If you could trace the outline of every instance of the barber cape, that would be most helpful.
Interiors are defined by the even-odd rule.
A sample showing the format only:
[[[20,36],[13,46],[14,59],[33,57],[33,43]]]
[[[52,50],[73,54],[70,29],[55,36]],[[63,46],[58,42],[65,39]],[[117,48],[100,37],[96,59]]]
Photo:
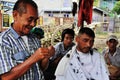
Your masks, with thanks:
[[[76,46],[75,45],[72,49],[72,50],[69,51],[61,60],[58,65],[55,73],[56,79],[57,80],[109,80],[109,78],[108,73],[109,75],[108,70],[106,67],[106,65],[104,59],[97,51],[93,50],[93,54],[91,55],[91,59],[93,59],[92,69],[91,69],[89,73],[83,66],[81,62],[80,64],[79,58],[78,60],[79,55],[76,50]],[[86,59],[87,61],[87,58]]]

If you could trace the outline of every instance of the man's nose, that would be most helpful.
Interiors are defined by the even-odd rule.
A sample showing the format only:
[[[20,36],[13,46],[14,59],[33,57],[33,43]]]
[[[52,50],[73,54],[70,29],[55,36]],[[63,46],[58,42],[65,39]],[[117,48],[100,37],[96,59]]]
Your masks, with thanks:
[[[68,42],[70,43],[74,40],[70,38],[71,39],[67,39]]]
[[[33,26],[37,25],[36,24],[35,20],[34,22],[33,20],[30,25]]]
[[[89,42],[87,42],[87,46],[90,47],[91,45],[91,43]]]

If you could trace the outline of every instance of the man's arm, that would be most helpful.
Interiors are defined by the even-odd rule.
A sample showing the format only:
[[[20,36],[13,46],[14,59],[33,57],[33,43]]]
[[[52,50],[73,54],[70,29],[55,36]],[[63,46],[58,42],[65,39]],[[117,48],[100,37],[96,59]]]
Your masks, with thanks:
[[[46,56],[48,56],[48,49],[44,48],[40,48],[36,51],[35,52],[32,56],[31,54],[31,57],[30,57],[22,63],[14,67],[8,72],[1,75],[0,76],[2,80],[15,80],[22,76],[24,73],[30,69],[32,65],[41,60]]]

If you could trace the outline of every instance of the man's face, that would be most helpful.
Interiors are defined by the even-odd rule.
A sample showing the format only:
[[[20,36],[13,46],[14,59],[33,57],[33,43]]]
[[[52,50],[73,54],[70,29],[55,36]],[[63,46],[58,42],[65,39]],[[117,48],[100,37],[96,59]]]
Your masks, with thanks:
[[[15,22],[14,20],[14,23],[13,27],[19,35],[27,35],[30,31],[36,24],[38,17],[38,11],[31,6],[32,5],[27,5],[26,8],[27,8],[27,12],[26,13],[22,13],[22,15],[20,15],[17,11],[16,14],[14,18]]]
[[[71,45],[73,40],[73,36],[69,34],[65,34],[65,36],[63,42],[66,47],[70,46]]]
[[[84,34],[81,35],[76,37],[77,46],[77,50],[84,53],[88,53],[92,47],[94,43],[94,38],[91,37],[84,33]]]
[[[107,40],[107,44],[109,48],[110,49],[115,49],[118,43],[116,40],[112,39],[111,38],[108,42]]]

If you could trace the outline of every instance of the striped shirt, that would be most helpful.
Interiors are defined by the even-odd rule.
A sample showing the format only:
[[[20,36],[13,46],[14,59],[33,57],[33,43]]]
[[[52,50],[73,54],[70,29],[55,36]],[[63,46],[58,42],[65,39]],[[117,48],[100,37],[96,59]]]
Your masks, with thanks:
[[[26,36],[28,40],[28,45],[26,45],[26,43],[21,36],[18,35],[12,27],[10,27],[10,28],[1,34],[0,39],[0,74],[3,74],[11,70],[11,68],[12,68],[19,64],[23,62],[35,52],[35,50],[37,50],[40,46],[40,41],[35,37],[31,34],[30,34]],[[19,80],[44,80],[44,77],[42,72],[37,62],[36,64],[31,67],[25,74],[18,79]]]

